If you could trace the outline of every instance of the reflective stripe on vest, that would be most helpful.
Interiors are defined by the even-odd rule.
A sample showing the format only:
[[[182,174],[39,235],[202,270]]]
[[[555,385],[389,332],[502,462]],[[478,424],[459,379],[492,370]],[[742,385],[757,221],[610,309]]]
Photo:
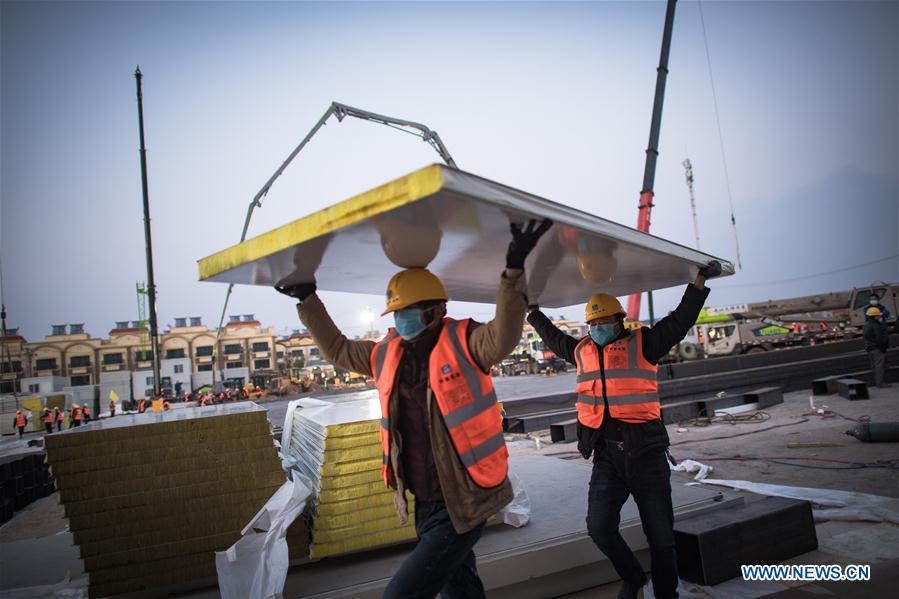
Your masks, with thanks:
[[[605,394],[612,417],[627,422],[639,423],[660,418],[660,408],[658,394],[657,367],[646,361],[642,354],[642,328],[625,338],[602,348],[602,357],[605,368]],[[581,423],[592,428],[600,428],[604,415],[602,372],[600,365],[600,349],[586,336],[575,348],[575,359],[577,366],[578,418]]]
[[[56,419],[59,423],[60,422],[64,420],[64,416],[62,412],[61,411],[57,411],[59,412],[56,412]]]
[[[401,339],[394,329],[390,329],[387,335],[379,342],[374,347],[370,358],[372,371],[378,391],[382,416],[380,420],[379,435],[382,447],[382,466],[381,471],[382,479],[390,486],[394,471],[390,468],[390,433],[389,400],[399,368],[403,350],[401,344]]]
[[[46,411],[48,412],[45,412],[44,417],[43,419],[44,423],[52,423],[53,421],[53,415],[50,411]]]
[[[15,420],[15,426],[18,428],[25,427],[26,425],[26,419],[24,415],[25,414],[17,414]]]
[[[508,455],[502,434],[502,418],[497,406],[495,393],[489,375],[482,373],[469,354],[465,338],[470,321],[456,321],[445,317],[444,327],[429,357],[429,384],[451,437],[455,451],[474,482],[483,487],[493,487],[503,482],[506,476]],[[390,427],[389,403],[403,351],[399,337],[392,328],[387,337],[376,345],[371,356],[372,371],[376,380],[382,412],[381,435],[383,459],[382,475],[389,485]]]

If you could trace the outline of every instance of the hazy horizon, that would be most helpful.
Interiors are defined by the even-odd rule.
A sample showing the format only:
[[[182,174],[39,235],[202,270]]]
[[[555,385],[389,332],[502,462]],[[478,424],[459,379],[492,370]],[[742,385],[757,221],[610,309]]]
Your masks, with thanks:
[[[665,10],[665,2],[501,3],[327,3],[235,2],[167,3],[3,2],[0,6],[0,254],[7,323],[30,341],[42,340],[53,324],[82,323],[93,337],[105,337],[118,320],[137,320],[136,281],[146,281],[134,69],[142,68],[159,330],[180,317],[200,316],[209,328],[217,326],[227,286],[198,282],[196,260],[237,243],[249,201],[333,101],[423,123],[438,131],[461,169],[635,227]],[[899,279],[899,3],[871,2],[702,2],[743,264],[736,276],[711,284],[710,306],[813,294]],[[702,251],[735,260],[728,201],[698,2],[677,3],[662,125],[651,234],[693,247],[694,233],[682,161],[688,156],[693,165]],[[280,178],[255,214],[248,236],[260,234],[440,159],[427,144],[380,125],[331,120]],[[237,286],[226,314],[251,314],[280,334],[300,327],[292,301],[270,289]],[[332,316],[351,338],[369,329],[361,316],[368,305],[379,315],[384,297],[321,292]],[[489,320],[492,305],[453,303],[449,314]],[[655,293],[657,318],[675,307],[682,290],[676,287]],[[549,312],[577,319],[581,305]],[[393,323],[388,316],[373,323],[382,332]]]

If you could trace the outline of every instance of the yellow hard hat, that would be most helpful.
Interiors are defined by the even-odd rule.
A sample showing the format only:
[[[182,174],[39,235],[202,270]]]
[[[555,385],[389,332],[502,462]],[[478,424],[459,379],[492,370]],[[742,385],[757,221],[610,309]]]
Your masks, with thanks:
[[[433,273],[423,268],[412,268],[401,271],[393,276],[388,284],[386,294],[386,309],[381,315],[403,309],[422,301],[435,300],[448,301],[448,297],[442,282]]]
[[[589,322],[595,319],[604,317],[615,314],[626,314],[617,298],[607,294],[594,294],[589,299],[585,307],[585,321]]]
[[[871,307],[866,310],[865,315],[869,317],[878,317],[882,316],[882,312],[879,308],[875,307]]]

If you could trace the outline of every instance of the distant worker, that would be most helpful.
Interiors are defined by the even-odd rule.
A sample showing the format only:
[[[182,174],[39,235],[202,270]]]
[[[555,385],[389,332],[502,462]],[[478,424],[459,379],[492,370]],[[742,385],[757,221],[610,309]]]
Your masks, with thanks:
[[[55,423],[56,421],[57,432],[61,431],[64,420],[64,413],[60,410],[58,406],[54,407]]]
[[[483,531],[487,518],[512,501],[513,493],[507,474],[508,451],[503,438],[502,420],[489,372],[491,367],[505,358],[519,344],[526,305],[525,259],[552,222],[529,223],[525,229],[512,224],[513,239],[507,254],[506,268],[500,278],[494,320],[484,325],[468,319],[458,321],[446,316],[447,293],[441,281],[425,268],[411,268],[395,274],[387,284],[385,314],[394,313],[395,325],[381,341],[350,340],[338,330],[316,293],[315,282],[275,287],[281,292],[299,300],[298,315],[325,357],[335,367],[375,378],[381,407],[382,478],[396,493],[394,502],[401,523],[407,522],[406,488],[415,496],[415,521],[418,543],[386,587],[383,597],[390,599],[402,597],[431,598],[437,596],[472,599],[485,598],[484,587],[478,575],[473,548]]]
[[[889,337],[886,329],[883,325],[884,318],[882,310],[873,306],[866,310],[866,320],[863,330],[865,344],[875,381],[876,387],[888,387],[885,378],[885,370],[886,354],[889,344]]]
[[[76,427],[80,427],[82,420],[82,412],[81,408],[78,403],[73,405],[70,415],[70,428]]]
[[[872,318],[868,316],[868,310],[871,308],[877,308],[881,314],[881,323],[886,329],[888,321],[891,315],[890,311],[880,303],[880,297],[873,290],[869,296],[869,302],[866,308],[866,322]]]
[[[17,410],[14,417],[14,427],[17,429],[20,440],[23,437],[25,429],[27,425],[27,418],[21,410]]]
[[[620,510],[630,494],[634,497],[650,550],[653,593],[659,598],[677,598],[678,576],[674,534],[667,432],[661,418],[657,378],[657,362],[682,340],[695,322],[709,293],[704,280],[721,274],[721,264],[714,261],[700,269],[694,282],[688,286],[678,307],[652,327],[641,327],[629,332],[624,325],[625,310],[614,296],[598,293],[590,297],[585,308],[585,319],[590,328],[587,336],[577,339],[562,332],[535,306],[529,306],[528,321],[551,351],[577,368],[578,449],[586,460],[593,454],[593,467],[588,492],[587,523],[588,534],[600,550],[608,557],[622,581],[618,598],[637,598],[646,580],[643,568],[619,532]]]
[[[163,410],[165,411],[169,411],[173,408],[171,408],[171,404],[168,399],[164,399],[163,402]]]
[[[91,419],[91,415],[90,408],[89,404],[85,404],[82,411],[83,411],[83,418],[85,422],[85,423],[90,421]]]
[[[45,407],[42,412],[42,420],[47,434],[51,434],[53,431],[54,414],[49,408]]]
[[[145,398],[141,398],[138,402],[138,406],[137,407],[138,413],[142,414],[145,413],[147,407],[147,403]]]
[[[255,396],[258,400],[259,399],[263,396],[263,392],[261,388],[260,387],[256,387],[255,392]]]
[[[226,392],[226,399],[227,401],[231,401],[232,399],[232,392],[230,388],[228,388]]]
[[[114,401],[110,400],[109,405],[110,418],[115,416],[116,409],[116,405]]]

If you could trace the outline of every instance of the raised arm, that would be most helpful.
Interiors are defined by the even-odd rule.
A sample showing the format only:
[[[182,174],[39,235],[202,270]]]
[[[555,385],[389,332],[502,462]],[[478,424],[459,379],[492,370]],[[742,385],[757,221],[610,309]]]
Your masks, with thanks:
[[[547,347],[558,356],[571,364],[575,365],[574,352],[579,340],[564,333],[555,326],[549,318],[538,309],[531,310],[527,317],[527,321],[532,325]]]
[[[491,366],[501,361],[514,350],[520,340],[527,303],[527,295],[526,280],[524,276],[524,262],[541,237],[553,224],[548,218],[539,223],[533,219],[524,226],[514,222],[510,226],[512,240],[509,245],[506,258],[506,268],[501,277],[496,302],[496,313],[494,319],[485,325],[475,327],[470,331],[468,340],[469,348],[473,358],[484,372],[488,372]]]
[[[275,287],[278,291],[299,300],[297,311],[300,319],[320,349],[323,357],[336,367],[367,376],[372,376],[370,356],[376,343],[369,340],[350,340],[340,331],[327,312],[322,302],[315,292],[315,283],[306,283],[287,287]]]
[[[721,274],[721,266],[717,261],[713,261],[707,266],[702,268],[693,283],[688,285],[678,306],[667,316],[662,319],[651,328],[643,329],[643,350],[644,358],[651,363],[656,364],[671,348],[682,340],[696,321],[710,291],[705,285],[705,280]]]
[[[522,270],[506,269],[500,279],[496,303],[496,311],[494,319],[487,323],[473,327],[470,331],[468,339],[469,349],[475,362],[486,372],[495,364],[501,361],[512,352],[520,341],[526,307],[526,285]]]

